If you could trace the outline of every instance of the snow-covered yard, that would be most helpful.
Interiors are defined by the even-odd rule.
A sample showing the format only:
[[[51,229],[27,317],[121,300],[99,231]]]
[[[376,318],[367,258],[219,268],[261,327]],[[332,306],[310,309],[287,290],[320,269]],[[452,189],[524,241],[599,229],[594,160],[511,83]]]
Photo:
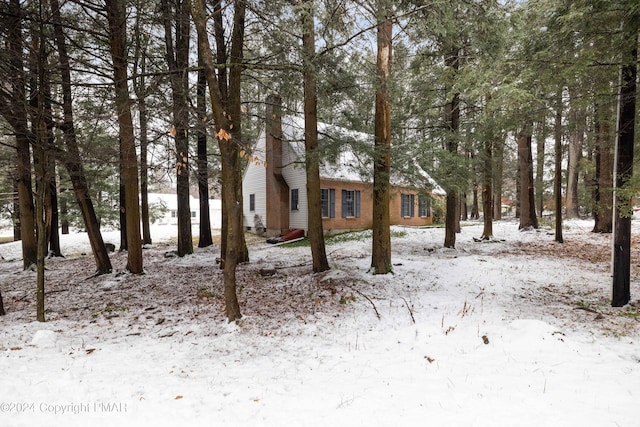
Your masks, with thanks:
[[[135,276],[125,273],[126,254],[112,254],[115,273],[90,279],[94,264],[86,241],[83,235],[62,236],[66,258],[47,261],[47,323],[35,322],[35,272],[21,270],[18,243],[0,245],[0,287],[8,314],[0,319],[0,426],[224,426],[608,426],[639,426],[638,405],[640,398],[640,320],[638,269],[632,266],[632,305],[615,310],[609,306],[611,282],[608,266],[609,236],[590,234],[591,221],[567,222],[564,245],[555,244],[550,229],[520,233],[515,222],[496,222],[493,242],[473,242],[483,231],[478,223],[463,227],[456,250],[443,249],[444,229],[393,229],[394,274],[376,277],[367,273],[370,262],[370,239],[354,240],[327,246],[332,270],[315,276],[310,273],[310,248],[274,247],[261,242],[250,243],[251,263],[239,267],[239,293],[245,317],[238,325],[224,322],[220,271],[214,261],[219,254],[216,248],[201,249],[185,259],[170,257],[172,228],[154,227],[155,247],[145,250],[145,275]],[[278,274],[263,277],[259,270],[274,268]],[[117,241],[117,232],[105,239]]]

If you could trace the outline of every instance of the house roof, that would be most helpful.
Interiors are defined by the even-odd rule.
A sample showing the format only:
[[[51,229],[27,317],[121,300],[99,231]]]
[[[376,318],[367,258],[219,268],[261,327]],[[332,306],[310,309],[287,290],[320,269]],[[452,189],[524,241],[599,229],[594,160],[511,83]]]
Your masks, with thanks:
[[[375,136],[318,122],[319,145],[324,154],[320,163],[320,177],[326,179],[356,182],[373,182],[373,166],[372,153]],[[404,167],[392,167],[390,181],[392,185],[403,187],[430,187],[432,192],[436,194],[445,194],[445,192],[429,174],[414,160],[411,164],[405,162]],[[304,118],[297,116],[284,116],[282,120],[282,128],[283,138],[289,145],[300,160],[304,159],[305,153],[304,130]],[[358,147],[362,150],[357,150],[353,148]]]

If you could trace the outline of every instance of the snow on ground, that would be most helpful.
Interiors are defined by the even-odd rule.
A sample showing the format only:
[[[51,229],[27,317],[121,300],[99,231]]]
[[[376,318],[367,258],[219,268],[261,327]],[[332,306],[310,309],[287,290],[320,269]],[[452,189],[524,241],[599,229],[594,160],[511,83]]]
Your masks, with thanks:
[[[173,228],[154,228],[155,246],[145,250],[145,275],[136,276],[125,273],[126,253],[111,254],[115,273],[92,278],[93,260],[84,236],[62,236],[65,258],[47,261],[47,323],[35,322],[35,272],[21,270],[19,243],[0,245],[0,287],[8,314],[0,319],[0,426],[110,426],[114,425],[273,426],[638,426],[637,403],[640,398],[640,320],[638,302],[617,310],[609,306],[611,279],[608,270],[609,236],[591,234],[589,221],[568,221],[564,233],[566,244],[554,244],[551,229],[518,233],[516,222],[495,222],[492,242],[474,242],[483,229],[477,223],[463,227],[455,250],[442,248],[443,228],[410,229],[394,228],[393,249],[394,275],[370,276],[370,240],[366,238],[327,246],[332,271],[311,275],[309,248],[274,247],[258,241],[250,242],[251,263],[239,267],[238,284],[244,319],[236,325],[224,321],[221,273],[214,262],[218,248],[197,249],[195,254],[181,259],[171,256]],[[632,297],[636,302],[640,289],[636,264],[632,271]],[[262,276],[259,271],[276,268],[275,276]],[[116,233],[104,239],[118,242]]]

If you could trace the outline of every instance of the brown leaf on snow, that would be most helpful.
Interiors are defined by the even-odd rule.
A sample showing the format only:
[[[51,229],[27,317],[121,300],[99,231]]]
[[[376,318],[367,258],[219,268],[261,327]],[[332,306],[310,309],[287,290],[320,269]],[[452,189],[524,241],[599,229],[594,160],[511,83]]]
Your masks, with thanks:
[[[87,355],[93,354],[92,353],[96,350],[93,348],[89,349],[87,349],[86,352]]]
[[[181,395],[177,395],[175,398],[175,400],[178,400],[183,399],[183,396]]]

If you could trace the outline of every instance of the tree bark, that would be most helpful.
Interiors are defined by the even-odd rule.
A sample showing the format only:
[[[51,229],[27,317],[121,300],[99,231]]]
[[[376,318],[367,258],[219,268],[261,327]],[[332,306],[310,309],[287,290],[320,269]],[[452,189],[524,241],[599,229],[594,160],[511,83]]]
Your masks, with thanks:
[[[206,77],[204,71],[201,55],[198,51],[198,61],[199,69],[197,75],[197,98],[196,105],[198,121],[196,126],[197,132],[197,174],[200,214],[200,221],[198,247],[207,247],[213,244],[211,229],[211,224],[209,208],[208,162],[207,155],[207,127],[206,104]]]
[[[566,214],[567,218],[575,218],[579,217],[579,198],[578,191],[579,169],[579,163],[582,156],[582,148],[584,144],[584,135],[586,123],[586,116],[583,111],[574,107],[571,112],[570,117],[569,150],[567,177],[566,204]]]
[[[372,257],[371,267],[374,274],[386,274],[392,271],[391,254],[390,219],[389,201],[390,197],[391,137],[391,105],[389,97],[392,62],[392,33],[393,23],[391,18],[392,10],[388,2],[384,0],[378,0],[377,56],[377,81],[375,103],[375,136],[373,190],[373,224]]]
[[[173,130],[175,143],[177,195],[178,248],[177,252],[180,257],[193,253],[193,243],[191,227],[191,221],[189,177],[189,149],[188,145],[189,111],[188,77],[190,32],[190,0],[178,0],[173,11],[167,0],[163,0],[162,5],[164,22],[166,55],[169,70],[172,93]]]
[[[595,118],[595,136],[596,140],[595,151],[595,161],[596,165],[595,178],[594,201],[595,205],[594,210],[594,215],[595,223],[592,231],[598,233],[611,233],[613,225],[613,153],[612,140],[614,137],[611,132],[610,120],[613,114],[610,109],[604,106],[597,104],[594,110]]]
[[[544,213],[544,191],[545,147],[547,134],[546,129],[546,124],[545,120],[538,122],[536,138],[536,164],[535,187],[535,195],[537,203],[537,212],[540,218],[542,218]]]
[[[11,0],[9,5],[7,43],[11,73],[8,78],[11,89],[11,106],[3,106],[3,115],[16,133],[17,162],[16,178],[20,209],[20,234],[22,246],[23,264],[25,270],[37,262],[37,242],[35,232],[34,209],[31,174],[31,156],[30,147],[34,140],[32,133],[28,131],[27,120],[25,78],[23,58],[22,9],[19,0]],[[11,111],[6,110],[13,107]]]
[[[6,315],[6,311],[5,310],[2,295],[0,290],[0,316],[2,316]]]
[[[152,244],[150,228],[150,216],[148,196],[148,147],[149,143],[148,132],[148,119],[147,96],[148,90],[146,80],[147,46],[145,42],[140,20],[143,11],[137,10],[134,32],[135,41],[134,42],[134,59],[133,72],[135,76],[133,79],[133,87],[136,97],[138,110],[139,122],[140,156],[140,194],[142,237],[142,241],[143,245]],[[140,4],[137,4],[136,9],[140,9]]]
[[[222,159],[223,199],[223,208],[228,216],[228,230],[222,241],[226,241],[225,250],[221,254],[224,258],[224,289],[226,312],[229,323],[242,318],[236,291],[236,269],[243,242],[242,223],[242,198],[238,199],[237,188],[242,184],[234,182],[240,178],[238,140],[233,137],[240,133],[240,79],[242,55],[242,45],[244,38],[245,1],[240,0],[235,3],[234,24],[232,39],[232,60],[236,64],[237,82],[233,79],[233,103],[229,103],[229,98],[223,99],[216,71],[216,64],[209,42],[203,0],[192,0],[191,12],[198,35],[198,48],[201,53],[207,82],[215,127],[215,135],[219,141]],[[225,105],[230,105],[229,112],[225,109]]]
[[[494,213],[493,218],[496,220],[502,220],[502,198],[504,151],[504,140],[502,139],[496,143],[494,147],[495,170],[493,174],[493,209]]]
[[[140,231],[140,223],[137,157],[136,153],[128,83],[127,68],[126,45],[125,37],[126,33],[126,15],[123,0],[105,0],[107,15],[109,23],[109,39],[114,72],[115,100],[123,158],[123,176],[126,188],[125,193],[125,213],[127,225],[127,269],[134,274],[143,274],[142,246]]]
[[[451,182],[447,184],[446,195],[445,235],[444,247],[451,248],[455,248],[456,238],[456,234],[460,228],[459,214],[458,193],[455,183]],[[452,157],[457,153],[458,147],[457,141],[458,137],[460,117],[460,97],[459,93],[453,93],[451,100],[445,107],[445,117],[446,125],[450,134],[446,143],[447,149]],[[459,56],[460,52],[458,48],[453,48],[450,55],[445,60],[445,64],[453,73],[457,73],[459,69]],[[448,179],[453,181],[452,170]]]
[[[90,195],[77,141],[74,124],[71,83],[70,60],[67,50],[58,0],[50,0],[56,44],[59,57],[59,65],[61,76],[61,85],[63,96],[63,122],[60,128],[63,134],[63,138],[66,149],[66,153],[60,153],[58,159],[62,161],[69,175],[76,200],[82,215],[96,265],[96,274],[104,274],[112,272],[112,266],[102,236],[92,200]]]
[[[493,219],[492,199],[493,193],[492,185],[493,175],[493,143],[491,139],[487,138],[484,143],[484,157],[483,180],[482,198],[483,210],[483,231],[481,239],[486,240],[490,240],[493,236],[493,231],[492,227]]]
[[[317,112],[316,63],[314,16],[314,0],[304,0],[302,4],[301,17],[303,34],[302,38],[303,52],[304,106],[305,130],[305,163],[307,186],[308,235],[311,247],[313,272],[316,273],[328,270],[329,266],[326,253],[322,220],[319,164]]]
[[[555,220],[555,241],[559,243],[563,243],[562,222],[563,217],[562,194],[562,116],[563,112],[562,89],[559,89],[556,101],[556,111],[554,127],[554,142],[555,158],[554,181]]]
[[[31,32],[32,49],[30,53],[32,78],[31,85],[32,128],[35,136],[35,143],[33,147],[35,171],[35,218],[37,242],[36,279],[36,321],[45,322],[45,260],[47,253],[48,238],[47,233],[47,219],[51,217],[46,211],[49,195],[49,180],[48,176],[49,168],[48,148],[51,131],[50,102],[46,101],[47,91],[45,82],[48,77],[46,71],[48,61],[47,56],[46,45],[42,39],[44,32],[44,25],[40,14]]]
[[[538,228],[538,223],[535,209],[533,171],[533,165],[531,143],[532,138],[531,133],[531,125],[527,125],[518,135],[518,158],[520,185],[520,220],[519,229]]]
[[[636,111],[636,90],[638,50],[637,46],[638,36],[638,16],[632,16],[624,23],[623,31],[626,36],[625,39],[629,41],[628,51],[623,51],[624,59],[620,75],[620,87],[617,132],[617,156],[615,180],[616,198],[613,245],[613,280],[612,307],[622,307],[630,301],[631,230],[631,216],[622,214],[621,207],[628,206],[632,202],[617,192],[624,188],[633,175],[634,144]]]

